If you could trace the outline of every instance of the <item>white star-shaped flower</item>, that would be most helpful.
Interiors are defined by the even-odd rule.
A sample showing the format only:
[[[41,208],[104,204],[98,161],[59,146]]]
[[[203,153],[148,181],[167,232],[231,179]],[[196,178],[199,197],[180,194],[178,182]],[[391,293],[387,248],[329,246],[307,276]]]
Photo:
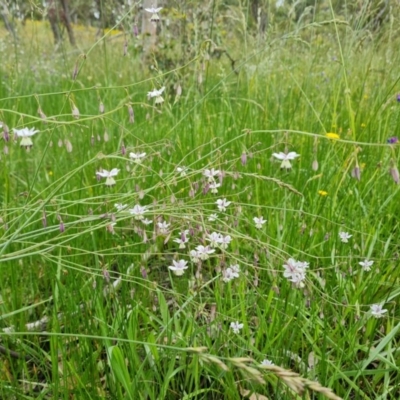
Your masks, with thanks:
[[[206,240],[210,242],[210,246],[213,247],[219,247],[217,246],[221,243],[222,237],[222,236],[220,233],[214,232],[212,233],[207,235]]]
[[[127,207],[127,204],[117,203],[115,204],[114,205],[117,210],[117,211],[121,211]]]
[[[215,176],[219,175],[220,171],[213,168],[209,169],[205,169],[203,173],[203,174],[207,179],[209,183],[211,183],[215,181]]]
[[[280,168],[283,169],[283,168],[287,169],[291,169],[291,165],[290,160],[294,160],[296,158],[300,156],[300,155],[295,152],[290,152],[286,154],[286,153],[281,152],[279,153],[273,153],[273,156],[278,159],[283,161],[282,162]]]
[[[150,19],[150,21],[154,22],[158,22],[160,19],[158,15],[158,14],[162,9],[162,7],[154,8],[156,7],[152,7],[150,8],[145,8],[145,12],[146,11],[153,14],[152,15]]]
[[[374,304],[370,306],[371,314],[373,316],[376,318],[382,318],[387,311],[386,309],[383,309],[383,306],[379,304]]]
[[[222,199],[218,199],[216,202],[218,209],[222,212],[226,211],[226,209],[231,203],[231,202],[226,200],[226,198]]]
[[[161,221],[163,222],[159,222],[158,221],[157,226],[159,230],[159,232],[161,235],[165,235],[168,234],[168,229],[170,225],[170,224],[165,221]]]
[[[140,164],[146,155],[146,153],[145,152],[141,153],[136,153],[130,152],[129,155],[130,158],[136,163]]]
[[[244,324],[243,323],[239,323],[238,321],[234,322],[231,322],[230,327],[233,331],[236,334],[241,332],[239,331],[243,328]]]
[[[230,243],[232,239],[230,235],[225,235],[227,236],[221,236],[220,243],[219,242],[219,247],[222,249],[227,249],[227,248]]]
[[[116,168],[113,168],[111,171],[105,170],[104,169],[101,171],[96,172],[96,176],[97,175],[106,179],[105,185],[108,186],[112,186],[116,184],[114,177],[115,176],[119,173],[120,170]]]
[[[186,176],[188,169],[188,167],[184,166],[178,166],[176,169],[176,170],[182,177]]]
[[[213,222],[217,220],[218,219],[218,215],[216,214],[212,214],[208,217],[208,221]]]
[[[30,149],[33,145],[32,138],[30,137],[40,131],[33,128],[27,128],[17,129],[13,129],[15,135],[18,137],[22,138],[20,144],[21,147],[25,147],[25,149]]]
[[[374,261],[366,259],[363,261],[359,262],[359,265],[361,265],[363,270],[366,271],[370,271],[371,269],[371,267],[374,263]]]
[[[271,360],[267,359],[264,359],[261,363],[261,365],[266,366],[273,366],[274,364]]]
[[[209,257],[209,255],[214,253],[216,249],[212,249],[208,246],[207,246],[200,245],[196,247],[196,249],[198,256],[201,260],[207,260]]]
[[[218,189],[221,185],[221,184],[216,182],[213,182],[209,183],[209,189],[212,191],[210,192],[215,194],[218,193]]]
[[[339,235],[341,242],[346,243],[348,243],[348,240],[353,236],[351,235],[347,232],[339,232]]]
[[[162,94],[164,92],[165,88],[164,85],[162,88],[158,90],[154,89],[153,91],[148,92],[147,96],[148,96],[149,99],[155,97],[155,105],[159,105],[163,103],[164,101]]]
[[[147,207],[146,206],[142,206],[138,204],[131,209],[129,209],[130,214],[132,214],[136,220],[143,220],[144,218],[144,213],[147,211]]]
[[[172,260],[173,265],[168,267],[175,275],[179,276],[183,275],[184,271],[188,268],[187,263],[188,262],[182,259],[178,261]]]
[[[300,287],[304,286],[302,285],[306,277],[306,270],[309,266],[309,263],[305,262],[301,262],[296,260],[290,257],[283,266],[284,270],[285,270],[283,274],[285,278],[286,278],[291,282]]]
[[[259,217],[254,217],[253,220],[255,222],[256,226],[257,229],[261,229],[262,227],[267,221],[263,219],[262,215],[261,217],[257,218]]]

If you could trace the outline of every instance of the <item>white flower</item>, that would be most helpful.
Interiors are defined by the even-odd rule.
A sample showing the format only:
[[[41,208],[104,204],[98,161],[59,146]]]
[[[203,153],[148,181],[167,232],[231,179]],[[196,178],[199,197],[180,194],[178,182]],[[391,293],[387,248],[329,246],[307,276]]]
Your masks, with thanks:
[[[196,247],[196,249],[198,256],[201,260],[207,260],[209,257],[209,255],[215,252],[215,249],[212,249],[208,246],[206,246],[200,245]]]
[[[306,269],[310,265],[306,262],[301,262],[296,260],[292,258],[289,258],[285,264],[283,266],[284,270],[285,270],[283,274],[285,278],[286,278],[291,282],[295,283],[296,285],[301,287],[303,284],[302,282],[305,280],[306,276]]]
[[[115,205],[114,203],[114,207],[118,210],[116,211],[120,211],[126,208],[127,206],[127,204],[117,203]]]
[[[153,221],[149,219],[146,218],[141,220],[143,224],[148,225],[152,223],[153,223]]]
[[[268,221],[264,220],[262,216],[261,217],[257,218],[259,217],[254,217],[253,220],[255,222],[256,226],[257,229],[261,229],[263,225],[264,224]]]
[[[142,160],[146,155],[146,153],[145,152],[141,153],[134,153],[130,152],[129,155],[130,158],[136,163],[140,164],[142,161]]]
[[[216,247],[220,244],[222,239],[222,235],[220,233],[214,232],[212,233],[207,235],[206,240],[210,242],[210,246],[212,247]]]
[[[189,238],[186,236],[189,234],[189,230],[185,230],[181,232],[180,233],[180,238],[177,238],[173,240],[175,242],[179,244],[179,249],[183,249],[187,246],[184,245],[189,242]]]
[[[179,276],[183,275],[184,271],[188,268],[187,263],[188,262],[182,259],[178,261],[173,260],[173,265],[168,267],[175,275]]]
[[[222,278],[224,282],[229,282],[229,281],[239,277],[240,267],[238,264],[234,264],[236,265],[232,265],[223,271],[223,278]]]
[[[218,199],[216,202],[218,209],[222,212],[226,211],[226,207],[228,207],[231,203],[231,202],[226,200],[226,198],[222,199]]]
[[[375,317],[376,318],[382,318],[387,311],[387,309],[383,309],[383,306],[379,304],[374,304],[370,306],[371,311],[371,315]]]
[[[30,137],[40,131],[33,129],[35,128],[27,128],[17,129],[13,129],[15,135],[16,135],[21,138],[22,138],[20,144],[21,147],[25,147],[27,149],[31,148],[33,145],[33,143]]]
[[[158,222],[157,224],[159,231],[160,234],[164,235],[168,234],[168,229],[170,225],[170,224],[164,221],[162,222]]]
[[[233,331],[235,334],[239,333],[241,329],[242,329],[244,325],[243,323],[241,324],[237,321],[235,322],[231,322],[230,327]]]
[[[348,239],[352,237],[353,236],[346,232],[339,232],[339,236],[341,240],[341,242],[346,243],[348,243]]]
[[[150,7],[152,8],[145,8],[145,12],[146,11],[153,14],[152,15],[150,19],[150,21],[154,22],[158,22],[160,19],[158,15],[159,12],[161,11],[162,7],[157,7],[159,8]]]
[[[359,265],[361,265],[363,270],[366,271],[370,271],[371,269],[371,267],[374,263],[374,261],[366,259],[363,261],[359,262]]]
[[[290,152],[286,154],[286,153],[281,152],[279,153],[273,153],[273,156],[278,159],[283,161],[282,162],[280,168],[283,169],[283,168],[287,169],[291,169],[291,165],[290,160],[294,160],[296,158],[300,156],[300,155],[295,152]]]
[[[188,167],[184,166],[179,166],[181,167],[177,167],[176,170],[182,177],[186,176],[188,169]]]
[[[219,246],[222,249],[227,249],[227,248],[230,243],[232,239],[230,235],[225,235],[227,236],[221,236],[221,240]]]
[[[214,177],[218,175],[220,172],[220,171],[213,168],[209,169],[205,169],[203,173],[203,174],[207,179],[209,183],[213,182],[215,181]]]
[[[153,91],[147,93],[149,94],[147,95],[149,99],[154,97],[156,98],[155,103],[155,105],[158,105],[163,103],[164,101],[163,97],[161,96],[165,89],[164,85],[162,88],[158,90],[154,89]]]
[[[108,186],[112,186],[116,184],[116,182],[114,178],[112,178],[118,174],[120,170],[116,168],[114,168],[110,171],[106,170],[99,171],[95,174],[106,179],[105,185]]]
[[[218,216],[217,214],[212,214],[208,217],[208,221],[213,222],[217,220]]]
[[[209,184],[209,188],[211,189],[211,193],[215,193],[214,194],[218,193],[218,188],[222,185],[219,183],[213,182]]]
[[[267,359],[264,359],[261,363],[261,365],[266,366],[273,366],[274,364],[271,360]]]
[[[224,282],[228,282],[234,279],[235,277],[233,272],[231,268],[228,267],[228,268],[223,271],[223,275],[222,279]]]
[[[232,270],[235,276],[235,277],[239,277],[240,267],[238,264],[233,264],[235,265],[231,265],[230,267]]]
[[[132,214],[136,220],[140,220],[144,219],[144,214],[147,210],[147,208],[146,206],[142,206],[137,204],[131,209],[129,209],[130,214]]]
[[[198,252],[195,250],[191,250],[189,253],[189,255],[191,259],[192,262],[197,263],[201,260],[200,259]]]

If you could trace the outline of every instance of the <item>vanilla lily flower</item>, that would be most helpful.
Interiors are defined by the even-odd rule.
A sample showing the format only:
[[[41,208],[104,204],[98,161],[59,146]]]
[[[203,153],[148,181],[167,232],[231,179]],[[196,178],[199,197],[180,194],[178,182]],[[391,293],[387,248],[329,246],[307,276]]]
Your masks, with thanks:
[[[141,206],[137,204],[131,209],[129,209],[130,214],[132,214],[136,220],[143,220],[144,218],[144,214],[147,210],[147,207],[145,206]]]
[[[216,214],[212,214],[208,217],[208,221],[213,222],[217,220],[218,219],[218,215]]]
[[[146,155],[146,153],[145,152],[141,153],[135,153],[131,152],[130,151],[129,156],[135,163],[139,164],[143,161],[142,160]]]
[[[149,94],[147,95],[149,99],[155,97],[155,105],[159,105],[163,103],[164,101],[163,97],[161,96],[165,89],[164,85],[162,88],[158,90],[154,89],[153,91],[147,93]]]
[[[32,139],[30,138],[31,136],[40,131],[33,129],[35,128],[27,128],[17,129],[13,129],[15,135],[22,138],[20,144],[21,147],[25,147],[25,149],[30,149],[33,145]]]
[[[200,245],[195,248],[197,252],[198,256],[201,260],[207,260],[209,257],[209,255],[215,252],[215,249],[212,249],[208,246],[207,246]]]
[[[219,247],[222,249],[227,249],[227,248],[230,243],[232,239],[230,235],[226,235],[228,236],[221,236],[220,243],[219,242]]]
[[[213,182],[209,184],[209,189],[212,191],[210,192],[215,194],[218,193],[218,187],[222,186],[221,185],[220,183]]]
[[[374,304],[370,306],[371,314],[373,316],[376,318],[382,318],[387,311],[387,309],[383,309],[383,306],[379,304]]]
[[[361,265],[363,270],[366,271],[370,271],[371,269],[371,267],[374,263],[374,261],[366,259],[363,261],[359,262],[359,265]]]
[[[157,226],[159,230],[159,232],[161,235],[165,235],[168,234],[168,229],[170,225],[170,224],[164,221],[163,222],[159,222],[158,221]]]
[[[108,186],[112,186],[116,184],[114,177],[115,176],[119,173],[120,170],[116,168],[113,168],[111,171],[105,170],[104,169],[101,171],[96,172],[96,176],[97,175],[106,179],[105,185]]]
[[[188,167],[184,166],[178,166],[176,169],[176,170],[180,175],[182,177],[186,176],[188,169]]]
[[[241,324],[237,321],[235,322],[231,322],[230,327],[233,331],[235,334],[239,333],[242,328],[243,328],[244,324],[242,322]]]
[[[178,261],[173,260],[173,265],[168,267],[175,275],[179,276],[183,275],[184,271],[188,268],[187,263],[188,262],[182,259]]]
[[[226,198],[222,199],[218,199],[216,202],[218,209],[222,212],[226,211],[226,207],[228,207],[231,203],[231,202],[226,200]]]
[[[145,8],[145,12],[146,11],[153,14],[152,15],[150,19],[151,22],[159,22],[160,18],[159,18],[158,14],[162,9],[162,7],[154,8],[156,7],[152,7],[150,8]]]
[[[191,250],[189,253],[189,255],[191,259],[192,262],[197,263],[201,260],[200,259],[198,252],[195,250]]]
[[[173,240],[174,242],[179,244],[179,249],[183,249],[187,246],[184,245],[189,242],[189,238],[186,236],[189,234],[189,230],[185,230],[181,232],[180,233],[180,238],[177,238]]]
[[[281,152],[279,153],[273,153],[273,156],[278,159],[283,161],[282,162],[280,168],[283,169],[291,169],[291,165],[290,160],[294,160],[296,158],[300,156],[300,155],[295,152],[290,152],[286,154],[286,153]]]
[[[207,179],[209,183],[211,183],[215,181],[214,177],[218,175],[220,172],[220,170],[217,170],[213,168],[212,167],[210,171],[210,169],[205,169],[203,173],[203,174]]]
[[[260,218],[256,217],[253,218],[254,223],[255,221],[256,227],[257,229],[261,229],[263,225],[264,224],[268,221],[264,220],[262,216]]]
[[[121,211],[127,207],[127,204],[117,203],[115,205],[114,203],[114,207],[118,210],[116,211]]]
[[[290,257],[283,266],[284,270],[283,276],[293,283],[299,287],[303,287],[303,282],[306,277],[306,270],[309,266],[309,263],[305,262],[301,262],[296,260]]]
[[[348,240],[353,236],[346,232],[339,232],[339,235],[341,242],[346,243],[348,243]]]
[[[274,364],[271,360],[267,359],[264,359],[261,363],[262,366],[273,366]]]
[[[223,275],[222,279],[224,282],[228,282],[234,279],[236,274],[234,273],[230,267],[227,268],[227,269],[223,271]]]
[[[212,233],[207,235],[207,236],[206,240],[210,242],[210,246],[214,248],[215,247],[219,247],[217,246],[221,243],[222,237],[223,236],[219,233],[215,232]]]
[[[223,272],[223,276],[222,280],[225,282],[229,282],[229,281],[239,277],[240,267],[238,264],[234,264],[236,265],[232,265],[229,267]]]

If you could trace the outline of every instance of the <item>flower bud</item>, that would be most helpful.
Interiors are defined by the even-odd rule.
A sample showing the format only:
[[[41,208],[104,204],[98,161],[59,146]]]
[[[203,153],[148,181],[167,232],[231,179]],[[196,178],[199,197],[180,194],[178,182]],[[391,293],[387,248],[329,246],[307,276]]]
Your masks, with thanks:
[[[128,105],[129,121],[129,123],[134,123],[134,111],[131,105]]]
[[[312,163],[312,169],[313,171],[317,171],[319,167],[319,164],[317,160],[315,159]]]
[[[351,176],[359,181],[360,181],[361,176],[361,172],[359,167],[357,164],[356,168],[355,166],[351,173]]]
[[[396,166],[392,166],[390,169],[390,173],[393,179],[396,184],[399,184],[399,171],[397,167]]]

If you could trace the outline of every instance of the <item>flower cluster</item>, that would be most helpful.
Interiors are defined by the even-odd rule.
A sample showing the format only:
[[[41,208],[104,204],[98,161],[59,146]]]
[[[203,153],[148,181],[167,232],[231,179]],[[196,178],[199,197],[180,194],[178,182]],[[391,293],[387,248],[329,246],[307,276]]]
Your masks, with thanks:
[[[298,261],[290,257],[283,266],[284,270],[283,276],[291,282],[293,282],[296,286],[301,287],[304,285],[303,282],[306,277],[306,270],[309,266],[309,263],[305,262]]]
[[[224,270],[223,272],[223,276],[222,280],[225,282],[228,282],[234,279],[239,277],[240,267],[238,264],[234,264],[236,265],[232,265]]]
[[[217,182],[216,183],[215,177],[219,176],[220,174],[220,170],[217,170],[213,168],[209,169],[205,169],[203,173],[206,179],[206,190],[210,190],[214,194],[218,193],[218,189],[221,185],[221,183]]]

